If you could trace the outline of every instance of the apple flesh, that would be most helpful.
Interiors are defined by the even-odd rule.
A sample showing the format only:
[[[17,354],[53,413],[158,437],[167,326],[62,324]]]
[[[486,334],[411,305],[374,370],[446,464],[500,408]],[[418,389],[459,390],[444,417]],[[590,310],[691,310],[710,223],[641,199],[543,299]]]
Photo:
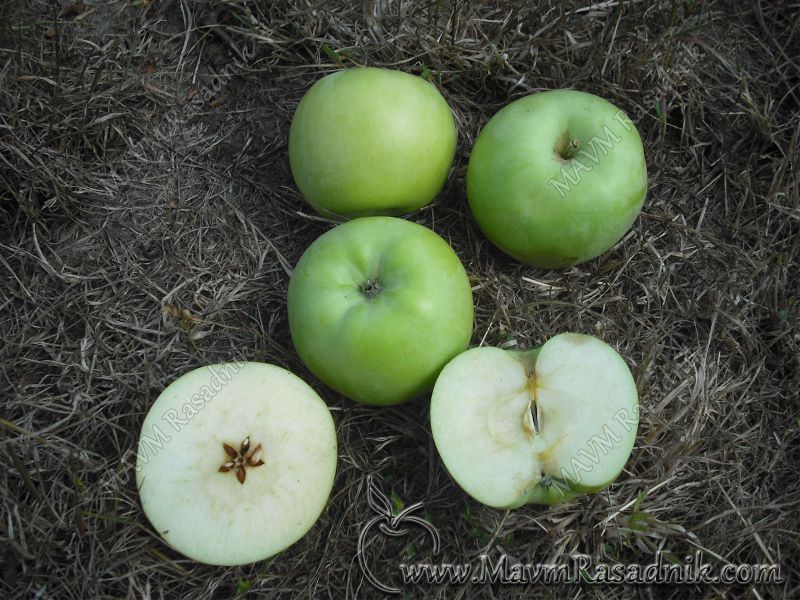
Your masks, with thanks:
[[[337,444],[333,420],[325,403],[304,381],[282,368],[264,363],[245,362],[213,365],[190,371],[170,384],[154,402],[144,421],[137,454],[136,479],[143,510],[160,537],[175,550],[197,561],[215,565],[237,565],[259,561],[276,554],[300,539],[316,522],[328,500],[332,488],[337,462]]]
[[[541,268],[561,268],[584,262],[600,255],[617,243],[631,227],[642,207],[647,189],[647,173],[642,143],[636,128],[627,116],[610,102],[591,94],[570,90],[556,90],[533,94],[510,103],[496,114],[480,132],[470,156],[466,178],[468,202],[479,227],[496,246],[519,261]]]
[[[632,452],[638,424],[638,397],[635,383],[626,363],[614,349],[593,336],[565,333],[553,337],[540,348],[522,352],[489,347],[473,348],[456,357],[442,370],[433,390],[430,413],[433,437],[440,456],[453,479],[473,498],[491,507],[512,508],[528,503],[556,504],[582,493],[599,491],[616,480]]]
[[[386,405],[404,402],[430,391],[441,368],[452,358],[467,348],[472,334],[473,304],[469,279],[457,255],[445,241],[426,227],[394,217],[364,217],[339,225],[321,236],[309,247],[298,262],[290,281],[287,298],[289,323],[293,343],[301,359],[320,380],[351,399],[365,404]]]
[[[318,213],[339,219],[370,215],[400,215],[409,213],[430,203],[442,188],[453,162],[456,146],[456,127],[450,108],[435,86],[422,78],[400,71],[377,68],[350,68],[329,75],[315,83],[301,100],[293,117],[289,137],[289,157],[292,174],[301,193]]]

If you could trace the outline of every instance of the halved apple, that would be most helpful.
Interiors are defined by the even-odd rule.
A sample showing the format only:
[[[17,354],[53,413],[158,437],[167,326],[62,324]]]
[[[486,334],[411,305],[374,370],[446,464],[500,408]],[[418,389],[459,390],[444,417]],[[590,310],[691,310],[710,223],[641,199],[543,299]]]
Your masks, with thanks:
[[[263,363],[247,362],[212,365],[191,371],[170,384],[155,401],[144,420],[137,456],[137,485],[145,514],[164,541],[181,553],[200,562],[217,565],[237,565],[258,561],[276,554],[300,539],[316,522],[326,504],[332,488],[337,460],[337,445],[333,419],[324,401],[302,380],[283,368]]]
[[[565,332],[552,338],[539,348],[527,351],[511,351],[491,347],[473,348],[461,354],[448,363],[439,375],[432,394],[430,414],[434,442],[452,478],[473,498],[491,507],[512,508],[528,503],[555,504],[582,493],[599,491],[616,480],[631,454],[638,426],[638,397],[635,382],[625,362],[612,347],[592,336]]]

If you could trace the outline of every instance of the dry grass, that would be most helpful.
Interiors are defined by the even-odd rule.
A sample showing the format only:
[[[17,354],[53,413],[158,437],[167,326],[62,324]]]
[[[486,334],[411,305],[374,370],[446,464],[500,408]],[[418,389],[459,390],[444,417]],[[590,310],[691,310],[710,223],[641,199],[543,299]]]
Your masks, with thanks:
[[[464,562],[503,552],[522,562],[562,561],[580,551],[599,561],[651,562],[658,548],[679,557],[703,548],[707,563],[780,563],[786,582],[780,586],[614,587],[409,587],[410,597],[621,597],[798,598],[800,467],[800,295],[798,150],[800,133],[800,11],[789,3],[628,2],[587,5],[419,1],[335,2],[89,1],[76,11],[42,0],[23,3],[0,0],[0,369],[4,389],[0,427],[0,596],[7,598],[231,598],[245,581],[252,597],[377,597],[354,560],[359,530],[372,515],[365,499],[365,476],[376,473],[384,489],[407,503],[425,501],[426,515],[442,534],[441,561]],[[157,539],[140,510],[130,463],[145,410],[166,385],[189,368],[239,357],[276,363],[314,381],[291,348],[284,301],[290,266],[330,224],[310,216],[287,171],[286,136],[294,106],[312,81],[339,67],[336,61],[430,71],[457,115],[460,137],[456,168],[440,200],[414,218],[450,240],[475,282],[476,343],[534,345],[563,330],[596,333],[618,348],[634,370],[641,394],[642,416],[636,448],[621,479],[607,491],[553,508],[527,507],[508,513],[479,506],[451,481],[431,445],[425,400],[385,411],[356,406],[313,382],[334,411],[342,449],[333,498],[321,521],[305,539],[272,561],[230,570],[185,561]],[[465,204],[463,170],[476,134],[498,107],[529,92],[556,87],[573,87],[603,95],[630,113],[646,142],[651,185],[644,211],[626,239],[599,260],[562,272],[526,268],[501,255],[480,235]],[[234,64],[227,40],[252,43],[257,54],[207,102],[192,104],[192,95],[210,83],[211,68]],[[391,579],[404,546],[387,544],[374,568]],[[419,538],[414,561],[431,559],[429,546]]]

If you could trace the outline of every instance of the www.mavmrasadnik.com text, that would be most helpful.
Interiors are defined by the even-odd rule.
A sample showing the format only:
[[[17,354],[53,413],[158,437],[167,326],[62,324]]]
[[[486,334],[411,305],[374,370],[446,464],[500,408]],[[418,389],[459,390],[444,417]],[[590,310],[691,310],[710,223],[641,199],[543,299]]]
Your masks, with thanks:
[[[589,555],[573,555],[566,564],[512,562],[505,554],[494,561],[484,554],[479,557],[477,564],[435,563],[400,564],[399,567],[404,584],[454,585],[465,584],[544,584],[549,585],[574,583],[607,584],[758,584],[780,583],[782,579],[779,565],[767,564],[725,564],[716,568],[703,562],[702,552],[698,551],[681,561],[669,560],[660,552],[656,553],[655,560],[649,564],[601,563],[593,564]]]

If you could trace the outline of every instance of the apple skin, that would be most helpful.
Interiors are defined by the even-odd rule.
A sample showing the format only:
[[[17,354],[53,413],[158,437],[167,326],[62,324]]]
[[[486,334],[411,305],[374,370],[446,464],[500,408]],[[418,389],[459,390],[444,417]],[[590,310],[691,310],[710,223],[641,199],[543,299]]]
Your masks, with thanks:
[[[420,77],[396,70],[359,67],[335,72],[316,82],[301,100],[292,119],[289,137],[289,158],[293,177],[302,194],[319,214],[340,219],[371,215],[400,215],[412,212],[430,203],[443,187],[454,159],[457,135],[455,124],[450,107],[434,85]]]
[[[321,381],[351,399],[365,404],[390,405],[410,400],[431,390],[439,372],[448,361],[467,348],[472,334],[473,306],[470,282],[458,256],[444,240],[426,227],[395,217],[364,217],[339,225],[321,236],[306,250],[295,268],[289,285],[287,303],[291,336],[300,358]]]
[[[647,191],[647,171],[642,143],[636,128],[627,116],[610,102],[591,94],[572,90],[555,90],[533,94],[514,101],[499,111],[480,132],[470,156],[466,178],[468,202],[479,227],[498,248],[521,262],[542,268],[563,268],[584,262],[600,255],[617,243],[629,229],[640,212]],[[571,139],[577,140],[581,145],[572,158],[562,158]]]

